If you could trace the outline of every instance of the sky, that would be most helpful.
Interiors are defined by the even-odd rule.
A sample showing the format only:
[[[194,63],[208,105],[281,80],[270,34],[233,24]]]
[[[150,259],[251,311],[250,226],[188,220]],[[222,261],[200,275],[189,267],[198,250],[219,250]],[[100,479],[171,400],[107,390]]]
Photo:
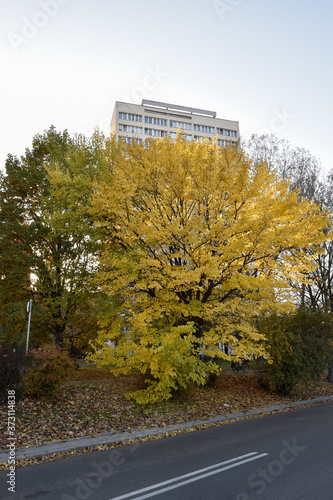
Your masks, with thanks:
[[[54,125],[60,131],[90,135],[96,126],[108,135],[115,100],[141,104],[141,98],[216,111],[217,117],[239,121],[241,136],[246,140],[253,134],[271,133],[309,151],[320,160],[325,171],[333,169],[333,149],[329,139],[332,130],[333,102],[332,94],[333,82],[332,48],[333,44],[333,2],[328,0],[136,0],[13,0],[0,2],[0,52],[2,72],[0,83],[0,170],[4,170],[7,154],[20,156],[31,146],[33,137]]]

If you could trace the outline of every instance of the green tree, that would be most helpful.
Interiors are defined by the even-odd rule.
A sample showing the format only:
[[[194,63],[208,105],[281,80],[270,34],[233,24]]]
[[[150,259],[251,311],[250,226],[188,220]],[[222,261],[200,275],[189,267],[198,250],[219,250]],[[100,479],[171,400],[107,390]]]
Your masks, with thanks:
[[[333,327],[331,315],[318,310],[299,308],[296,312],[287,314],[273,314],[265,318],[259,325],[259,330],[265,338],[266,350],[269,357],[268,375],[273,385],[281,394],[288,394],[300,383],[318,382],[326,369],[333,354]]]
[[[103,161],[103,138],[97,133],[89,140],[80,136],[70,137],[67,131],[60,133],[52,126],[47,132],[34,138],[31,150],[27,149],[21,159],[9,155],[6,164],[6,174],[1,178],[0,191],[0,235],[1,247],[0,254],[1,276],[0,286],[1,306],[0,326],[2,339],[18,340],[25,335],[26,327],[25,309],[27,300],[33,295],[34,299],[31,344],[53,340],[57,344],[63,343],[68,332],[72,332],[76,322],[76,314],[91,297],[90,277],[95,267],[95,255],[98,249],[98,236],[89,212],[94,182],[98,174],[100,165]]]

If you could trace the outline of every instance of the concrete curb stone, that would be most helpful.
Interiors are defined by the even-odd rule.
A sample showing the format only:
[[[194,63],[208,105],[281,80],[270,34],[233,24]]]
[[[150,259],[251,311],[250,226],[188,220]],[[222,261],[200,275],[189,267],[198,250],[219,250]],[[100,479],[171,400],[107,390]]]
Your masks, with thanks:
[[[237,412],[226,415],[217,415],[205,420],[186,422],[178,424],[174,424],[167,427],[154,427],[146,429],[118,433],[114,432],[99,434],[95,436],[88,436],[54,442],[36,447],[18,448],[15,451],[15,456],[16,462],[28,458],[40,458],[53,454],[79,450],[86,448],[95,447],[102,445],[111,445],[117,443],[125,443],[130,440],[146,438],[146,437],[166,434],[171,432],[184,430],[201,426],[218,424],[237,419],[241,419],[268,413],[280,411],[323,402],[333,401],[333,396],[324,396],[313,399],[297,401],[293,403],[274,405],[242,412]],[[0,450],[0,464],[7,463],[9,450]]]

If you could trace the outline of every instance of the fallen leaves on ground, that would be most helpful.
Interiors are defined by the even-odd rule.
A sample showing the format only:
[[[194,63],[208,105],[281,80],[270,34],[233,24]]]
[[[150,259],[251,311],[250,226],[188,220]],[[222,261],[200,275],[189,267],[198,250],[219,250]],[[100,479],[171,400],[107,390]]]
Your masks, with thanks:
[[[267,392],[258,385],[256,375],[252,373],[246,374],[222,374],[216,380],[214,387],[192,387],[179,393],[170,401],[142,407],[124,398],[124,394],[139,388],[141,383],[140,377],[132,376],[117,378],[102,378],[108,375],[102,372],[97,380],[81,380],[84,375],[83,370],[75,381],[64,383],[60,389],[55,401],[38,401],[30,399],[23,399],[16,404],[16,448],[42,445],[47,443],[103,433],[111,433],[155,427],[165,427],[182,422],[203,420],[218,415],[226,415],[231,413],[265,407],[265,406],[315,398],[315,397],[333,395],[333,385],[323,382],[318,386],[302,387],[289,396],[284,397],[274,392]],[[7,407],[3,405],[0,409],[0,448],[6,449],[8,436],[6,432],[7,416]]]

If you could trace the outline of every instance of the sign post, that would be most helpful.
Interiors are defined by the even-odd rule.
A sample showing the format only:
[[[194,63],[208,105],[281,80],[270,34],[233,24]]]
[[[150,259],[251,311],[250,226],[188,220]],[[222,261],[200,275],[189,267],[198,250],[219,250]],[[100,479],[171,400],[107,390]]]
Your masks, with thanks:
[[[30,328],[31,317],[32,305],[32,299],[30,299],[27,304],[27,312],[29,313],[28,320],[27,336],[26,343],[26,355],[28,352],[28,346],[29,342]]]

